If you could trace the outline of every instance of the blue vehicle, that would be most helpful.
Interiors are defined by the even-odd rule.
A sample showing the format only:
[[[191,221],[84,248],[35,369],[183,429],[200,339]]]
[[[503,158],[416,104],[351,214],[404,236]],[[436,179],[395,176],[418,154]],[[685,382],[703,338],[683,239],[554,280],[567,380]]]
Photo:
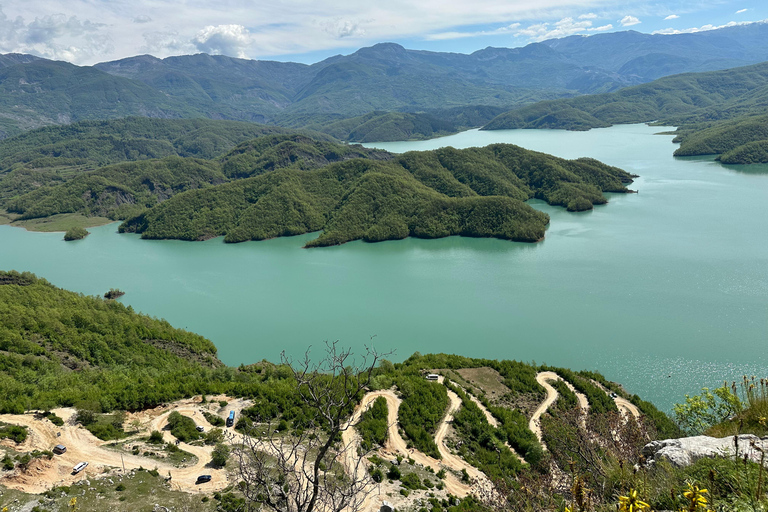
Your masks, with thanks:
[[[226,426],[228,427],[232,427],[234,424],[235,415],[235,411],[233,410],[231,411],[230,411],[229,415],[226,421]]]

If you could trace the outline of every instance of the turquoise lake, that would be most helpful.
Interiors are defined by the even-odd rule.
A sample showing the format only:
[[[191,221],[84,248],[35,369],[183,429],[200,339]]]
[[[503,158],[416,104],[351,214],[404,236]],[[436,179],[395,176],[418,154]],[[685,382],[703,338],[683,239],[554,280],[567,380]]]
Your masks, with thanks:
[[[355,242],[332,248],[301,249],[311,235],[231,245],[215,239],[204,242],[146,241],[135,235],[117,234],[117,223],[95,228],[85,240],[64,243],[61,233],[37,233],[0,225],[0,269],[33,272],[66,289],[96,295],[115,287],[127,291],[121,302],[209,338],[218,346],[220,359],[231,365],[278,359],[282,350],[294,355],[330,339],[359,349],[372,342],[381,351],[396,350],[391,359],[400,361],[416,351],[456,353],[472,357],[507,358],[598,371],[667,410],[687,394],[747,375],[768,375],[768,166],[725,167],[708,158],[674,159],[671,136],[654,134],[664,129],[637,124],[581,132],[530,130],[483,132],[475,130],[428,141],[368,144],[393,151],[424,150],[449,145],[459,148],[506,142],[568,158],[591,156],[641,176],[631,187],[639,194],[610,194],[609,203],[586,213],[570,213],[538,201],[530,203],[552,216],[545,240],[536,244],[454,237],[436,240],[410,239],[373,244]]]

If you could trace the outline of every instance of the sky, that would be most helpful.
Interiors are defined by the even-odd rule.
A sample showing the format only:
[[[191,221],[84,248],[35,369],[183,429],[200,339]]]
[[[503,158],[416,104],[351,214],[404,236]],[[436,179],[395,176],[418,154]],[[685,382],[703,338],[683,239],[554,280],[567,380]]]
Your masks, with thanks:
[[[0,53],[26,53],[85,66],[142,54],[160,57],[199,53],[219,54],[235,57],[312,63],[333,55],[351,53],[362,47],[381,42],[396,42],[410,49],[469,53],[487,47],[517,47],[551,38],[630,30],[648,33],[671,33],[692,32],[768,19],[768,2],[764,0],[530,0],[289,0],[179,0],[175,1],[155,0],[0,0]]]

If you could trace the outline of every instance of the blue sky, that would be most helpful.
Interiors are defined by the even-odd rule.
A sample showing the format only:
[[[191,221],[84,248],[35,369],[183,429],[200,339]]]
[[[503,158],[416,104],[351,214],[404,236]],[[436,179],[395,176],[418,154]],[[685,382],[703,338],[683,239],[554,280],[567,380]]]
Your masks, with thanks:
[[[129,0],[44,0],[0,1],[0,52],[28,53],[78,64],[89,64],[147,53],[161,57],[202,52],[257,59],[270,59],[311,63],[332,55],[351,53],[361,47],[385,41],[395,42],[412,49],[468,53],[488,46],[517,47],[548,38],[631,30],[647,33],[668,33],[698,31],[736,23],[754,22],[768,19],[768,2],[764,0],[703,0],[699,2],[632,0],[617,2],[613,0],[416,0],[370,0],[281,0],[274,2],[246,0]]]

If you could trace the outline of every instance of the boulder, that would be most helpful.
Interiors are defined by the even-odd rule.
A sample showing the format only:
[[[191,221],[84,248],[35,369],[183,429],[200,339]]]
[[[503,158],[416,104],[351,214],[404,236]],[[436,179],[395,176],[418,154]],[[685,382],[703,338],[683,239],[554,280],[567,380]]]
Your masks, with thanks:
[[[740,458],[746,456],[754,462],[759,463],[761,459],[761,450],[768,451],[768,437],[760,438],[750,434],[722,438],[717,438],[706,436],[698,436],[650,442],[644,447],[642,452],[648,462],[667,460],[673,465],[679,467],[687,467],[702,458],[723,457],[733,457],[738,453]]]

